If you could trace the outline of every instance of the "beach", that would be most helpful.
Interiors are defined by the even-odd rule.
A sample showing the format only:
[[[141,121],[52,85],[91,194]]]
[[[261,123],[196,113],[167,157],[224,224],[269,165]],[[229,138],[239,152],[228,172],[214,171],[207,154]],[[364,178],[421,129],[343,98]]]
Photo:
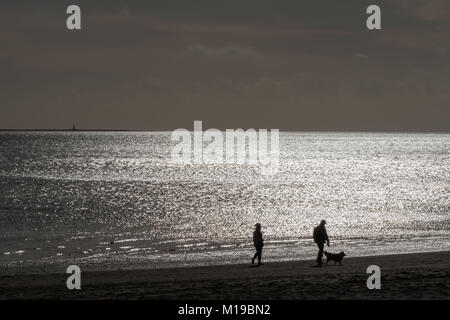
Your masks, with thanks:
[[[0,299],[170,299],[255,299],[259,300],[286,299],[449,299],[450,285],[450,251],[362,257],[346,257],[343,262],[343,266],[330,265],[319,268],[311,261],[274,262],[257,267],[249,264],[144,270],[129,270],[81,272],[81,290],[68,290],[65,283],[68,276],[63,269],[60,274],[27,274],[13,275],[13,270],[8,270],[7,276],[2,272],[0,278]],[[369,275],[366,271],[369,265],[378,265],[381,270],[381,290],[368,290],[366,282]]]

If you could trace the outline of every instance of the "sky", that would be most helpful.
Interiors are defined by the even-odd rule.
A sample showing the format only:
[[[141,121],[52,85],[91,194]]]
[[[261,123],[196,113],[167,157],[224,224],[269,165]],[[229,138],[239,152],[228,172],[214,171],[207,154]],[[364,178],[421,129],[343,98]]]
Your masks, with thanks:
[[[247,0],[81,1],[42,1],[2,0],[0,4],[0,129],[63,129],[75,126],[85,129],[170,130],[181,128],[193,129],[193,120],[203,120],[203,128],[261,128],[287,130],[392,131],[450,131],[450,0],[341,1],[329,0],[306,1],[302,0]],[[71,31],[66,28],[66,7],[74,3],[81,7],[82,30]],[[366,25],[368,4],[378,4],[381,9],[381,30],[367,30]]]

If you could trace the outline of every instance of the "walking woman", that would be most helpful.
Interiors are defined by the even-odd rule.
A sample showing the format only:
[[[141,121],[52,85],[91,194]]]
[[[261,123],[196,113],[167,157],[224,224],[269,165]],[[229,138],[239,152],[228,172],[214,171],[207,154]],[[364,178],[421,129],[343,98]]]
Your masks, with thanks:
[[[264,241],[262,235],[261,229],[261,225],[262,224],[258,223],[255,226],[255,230],[253,234],[253,240],[256,251],[255,255],[252,259],[252,264],[254,264],[256,258],[258,258],[258,266],[263,264],[261,262],[262,254],[262,250],[264,245]]]

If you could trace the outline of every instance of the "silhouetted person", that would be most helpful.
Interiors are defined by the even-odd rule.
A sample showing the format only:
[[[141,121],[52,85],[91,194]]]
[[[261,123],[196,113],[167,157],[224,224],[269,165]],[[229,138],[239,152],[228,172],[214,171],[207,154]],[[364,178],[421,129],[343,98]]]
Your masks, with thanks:
[[[320,224],[314,228],[313,236],[314,240],[317,244],[319,249],[318,255],[316,260],[319,266],[323,264],[322,260],[324,249],[324,245],[326,241],[328,247],[329,245],[329,240],[325,226],[326,222],[325,220],[322,220]]]
[[[258,223],[255,226],[255,230],[253,234],[253,240],[256,251],[255,255],[252,259],[252,264],[254,264],[255,259],[258,258],[258,265],[261,265],[262,251],[264,244],[264,243],[261,230],[261,225],[262,224]]]

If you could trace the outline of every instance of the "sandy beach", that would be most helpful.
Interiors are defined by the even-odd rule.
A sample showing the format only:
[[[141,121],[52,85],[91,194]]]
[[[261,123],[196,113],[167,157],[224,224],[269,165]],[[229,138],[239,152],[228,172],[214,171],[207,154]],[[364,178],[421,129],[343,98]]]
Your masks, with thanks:
[[[179,268],[150,270],[124,270],[100,272],[82,272],[82,290],[67,290],[66,285],[67,274],[0,275],[0,299],[7,299],[449,299],[450,285],[450,252],[435,252],[411,254],[345,258],[343,266],[325,266],[321,268],[314,267],[312,261],[301,261],[269,263],[259,267],[248,265],[232,265],[208,267]],[[381,290],[368,290],[366,286],[366,268],[370,265],[378,265],[381,269]]]

